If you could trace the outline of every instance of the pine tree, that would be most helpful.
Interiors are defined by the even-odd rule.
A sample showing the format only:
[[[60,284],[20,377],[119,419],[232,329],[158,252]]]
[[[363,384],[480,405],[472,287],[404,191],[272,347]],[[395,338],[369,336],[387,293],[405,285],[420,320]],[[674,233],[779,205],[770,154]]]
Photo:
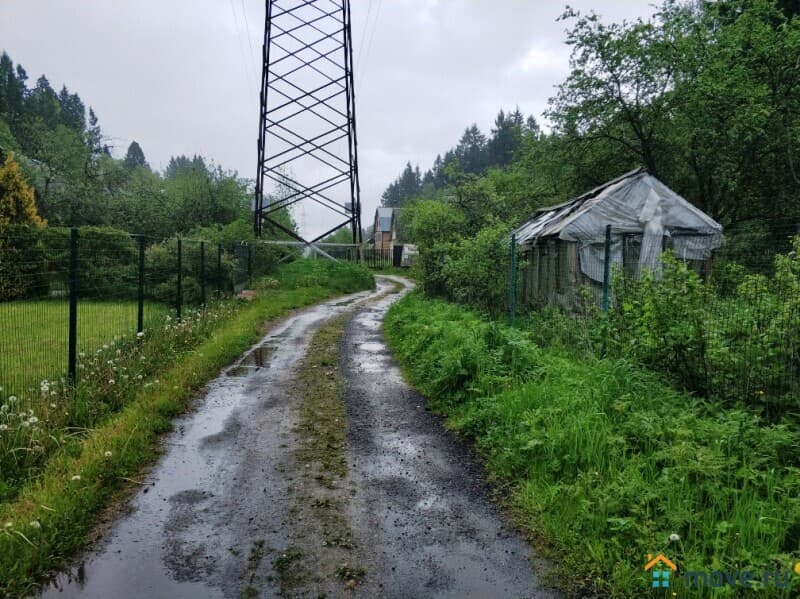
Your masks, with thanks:
[[[12,153],[9,154],[0,170],[0,229],[8,225],[31,224],[42,228],[46,223],[39,215],[36,208],[33,189],[28,186]]]
[[[144,153],[140,145],[135,140],[132,141],[127,150],[123,163],[126,169],[131,170],[135,169],[137,167],[143,167],[147,168],[148,166]]]

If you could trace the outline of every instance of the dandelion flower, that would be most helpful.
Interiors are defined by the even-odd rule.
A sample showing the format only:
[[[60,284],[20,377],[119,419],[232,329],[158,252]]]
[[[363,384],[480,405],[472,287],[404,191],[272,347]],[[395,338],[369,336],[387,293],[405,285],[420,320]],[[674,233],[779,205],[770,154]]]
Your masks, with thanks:
[[[30,425],[36,424],[39,422],[38,418],[34,416],[32,416],[28,421]]]
[[[0,424],[0,432],[7,431],[9,427],[5,424]]]
[[[3,404],[1,405],[0,406],[0,413],[4,413],[8,411],[8,406],[7,404]]]
[[[51,403],[50,406],[51,409],[56,409],[57,407],[58,406],[54,403]]]
[[[8,397],[8,403],[12,404],[16,402],[17,401],[17,397],[13,395],[12,395]]]
[[[110,347],[106,344],[105,343],[102,347],[103,350],[108,350],[109,348]]]
[[[676,542],[680,541],[680,537],[677,533],[673,533],[669,535],[669,541],[672,542]]]
[[[36,529],[40,529],[41,527],[41,525],[39,521],[38,520],[34,520],[29,523],[29,524],[32,528]]]
[[[26,420],[22,420],[20,424],[21,424],[21,426],[25,428],[29,428],[30,426],[30,422]]]
[[[144,337],[144,332],[139,331],[136,335],[137,338],[140,339]]]
[[[109,379],[108,383],[110,384],[108,385],[113,385],[115,384],[115,380],[113,379]]]
[[[143,378],[143,377],[140,373],[137,377],[137,380],[142,380]]]
[[[81,476],[78,474],[71,476],[71,481],[79,481],[81,480]]]
[[[104,452],[104,456],[105,458],[109,458],[113,455],[111,451],[106,451]]]

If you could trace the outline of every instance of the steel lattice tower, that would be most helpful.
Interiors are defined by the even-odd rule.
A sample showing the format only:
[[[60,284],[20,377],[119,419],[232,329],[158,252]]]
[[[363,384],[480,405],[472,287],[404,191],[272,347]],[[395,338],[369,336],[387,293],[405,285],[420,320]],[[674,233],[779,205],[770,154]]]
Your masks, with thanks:
[[[350,225],[354,244],[361,242],[361,210],[358,172],[350,6],[350,0],[267,0],[264,43],[262,49],[263,58],[254,216],[254,231],[258,237],[265,226],[275,227],[301,242],[312,244],[342,227]],[[299,202],[312,203],[330,217],[330,230],[310,240],[304,239],[273,218],[275,212]]]

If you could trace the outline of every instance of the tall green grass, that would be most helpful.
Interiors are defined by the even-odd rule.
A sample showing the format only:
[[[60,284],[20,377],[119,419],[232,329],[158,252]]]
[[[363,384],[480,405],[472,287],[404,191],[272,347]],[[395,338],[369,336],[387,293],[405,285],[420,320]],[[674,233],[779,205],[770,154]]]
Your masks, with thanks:
[[[387,338],[413,384],[430,399],[431,406],[448,415],[451,427],[476,441],[491,471],[513,483],[513,505],[527,528],[548,543],[559,565],[559,583],[575,595],[595,594],[618,597],[658,596],[643,569],[647,554],[663,552],[685,570],[788,570],[800,557],[800,473],[798,454],[800,431],[788,424],[768,424],[747,409],[728,409],[674,390],[657,376],[623,360],[581,359],[535,345],[527,334],[480,318],[462,308],[413,294],[394,305],[384,322]],[[669,591],[701,596],[712,592],[682,589],[679,577]],[[789,592],[766,588],[760,596],[793,596]],[[714,589],[714,596],[736,595],[735,588]]]
[[[67,368],[68,302],[60,300],[23,300],[0,303],[0,387],[6,395],[22,395],[30,389],[38,390],[42,379],[53,380],[64,376]],[[80,351],[93,351],[116,338],[131,337],[136,333],[137,319],[137,303],[128,301],[117,302],[83,301],[79,304],[77,326]],[[146,324],[160,323],[169,312],[168,306],[148,302],[145,306]]]

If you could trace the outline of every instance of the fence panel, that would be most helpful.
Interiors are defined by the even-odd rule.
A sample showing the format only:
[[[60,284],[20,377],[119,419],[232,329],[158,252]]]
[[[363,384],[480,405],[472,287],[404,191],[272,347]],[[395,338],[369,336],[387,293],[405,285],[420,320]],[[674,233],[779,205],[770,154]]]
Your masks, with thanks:
[[[136,339],[138,332],[163,325],[168,318],[179,318],[186,313],[251,286],[254,278],[270,274],[277,264],[280,251],[265,244],[251,243],[224,244],[194,239],[155,239],[106,228],[85,227],[80,229],[7,227],[0,234],[0,405],[12,397],[22,405],[38,410],[58,387],[70,381],[79,384],[98,356],[110,360]],[[70,360],[72,346],[74,363]]]

